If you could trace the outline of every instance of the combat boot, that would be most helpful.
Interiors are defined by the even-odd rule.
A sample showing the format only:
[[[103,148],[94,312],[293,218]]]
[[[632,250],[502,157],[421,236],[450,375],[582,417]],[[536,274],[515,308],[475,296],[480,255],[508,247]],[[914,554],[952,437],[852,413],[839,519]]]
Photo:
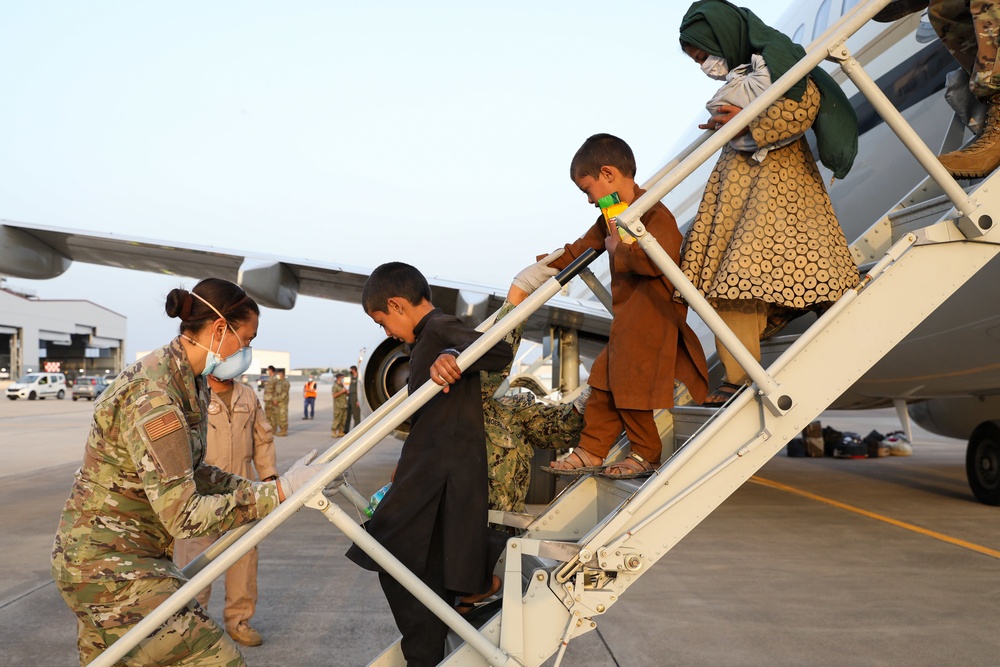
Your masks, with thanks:
[[[234,641],[240,644],[248,646],[260,646],[263,642],[260,633],[251,627],[245,620],[236,625],[226,625],[226,631]]]
[[[985,126],[982,132],[971,144],[964,148],[944,155],[939,156],[939,160],[955,178],[984,178],[994,171],[1000,164],[1000,94],[996,94],[987,103],[987,112]]]

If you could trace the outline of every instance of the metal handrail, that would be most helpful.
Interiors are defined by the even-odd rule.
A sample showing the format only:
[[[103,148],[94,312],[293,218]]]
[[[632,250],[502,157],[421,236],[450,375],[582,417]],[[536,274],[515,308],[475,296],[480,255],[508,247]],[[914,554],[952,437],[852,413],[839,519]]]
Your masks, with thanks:
[[[315,477],[289,497],[267,516],[260,520],[199,571],[166,600],[93,661],[91,667],[111,667],[238,560],[346,471],[354,463],[443,389],[429,379],[424,385],[386,412],[371,414],[358,428],[370,421],[371,425],[347,447],[336,445],[321,457],[329,462]],[[588,249],[555,277],[551,278],[511,311],[505,318],[494,324],[468,347],[456,360],[461,370],[465,370],[519,325],[597,257],[597,252]],[[456,614],[441,619],[494,666],[515,664],[506,655],[498,656],[498,649],[460,616]],[[398,580],[413,596],[433,607],[441,599],[415,575],[406,569]],[[382,546],[376,544],[372,549],[366,549],[377,563],[398,572],[391,562],[395,560]]]
[[[618,226],[637,237],[637,242],[728,348],[733,351],[715,325],[721,325],[723,335],[731,332],[653,237],[646,232],[638,218],[738,133],[825,57],[836,48],[838,63],[856,70],[848,73],[852,81],[864,79],[856,72],[862,67],[849,56],[843,44],[846,35],[853,34],[887,4],[890,0],[872,0],[855,8],[813,42],[813,48],[807,56],[772,85],[769,89],[712,136],[703,136],[684,149],[685,157],[673,160],[674,170],[662,171],[661,179],[647,188],[647,192],[618,216]],[[604,524],[582,539],[584,546],[576,562],[588,562],[598,549],[619,539],[622,528],[669,480],[672,473],[695,452],[681,450]],[[928,154],[933,161],[931,168],[941,164],[883,94],[858,86],[864,96],[873,94],[872,105],[924,167]],[[790,359],[822,330],[822,321],[831,322],[868,283],[866,279],[826,312],[818,324],[778,360],[776,368],[783,367]],[[946,171],[927,170],[948,195],[957,209],[967,216],[979,206]],[[744,367],[757,385],[757,393],[777,414],[787,410],[776,404],[781,402],[782,396],[774,396],[768,401],[767,386],[774,381],[751,355],[752,368]],[[879,263],[874,273],[879,274],[895,261],[914,241],[908,238],[895,245]],[[710,426],[711,431],[719,430],[728,419],[723,412]],[[735,400],[740,405],[750,400],[749,395],[741,395]],[[763,374],[767,384],[762,384],[754,374]],[[946,186],[948,180],[960,193]]]

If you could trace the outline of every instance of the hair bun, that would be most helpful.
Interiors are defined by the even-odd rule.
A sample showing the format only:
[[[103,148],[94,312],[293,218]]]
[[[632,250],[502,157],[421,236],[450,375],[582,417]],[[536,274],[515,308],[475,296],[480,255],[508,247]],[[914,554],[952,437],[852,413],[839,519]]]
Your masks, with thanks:
[[[185,322],[190,317],[193,306],[193,298],[190,292],[182,288],[175,288],[168,294],[165,307],[166,314],[172,318],[178,318]]]

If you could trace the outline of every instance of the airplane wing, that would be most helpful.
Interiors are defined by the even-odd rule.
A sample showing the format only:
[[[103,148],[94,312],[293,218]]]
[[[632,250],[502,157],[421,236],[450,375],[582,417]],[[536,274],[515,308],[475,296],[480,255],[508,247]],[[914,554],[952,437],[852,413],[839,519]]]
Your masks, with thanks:
[[[27,279],[49,279],[63,274],[73,261],[162,274],[187,276],[193,278],[218,277],[240,283],[261,305],[279,309],[293,309],[298,294],[352,303],[360,303],[361,291],[370,270],[360,267],[262,255],[98,232],[90,232],[0,220],[0,273]],[[557,296],[532,315],[525,328],[525,337],[540,341],[553,325],[579,331],[582,354],[595,357],[610,335],[611,316],[597,300]],[[502,304],[507,288],[452,281],[428,277],[437,307],[477,324]]]

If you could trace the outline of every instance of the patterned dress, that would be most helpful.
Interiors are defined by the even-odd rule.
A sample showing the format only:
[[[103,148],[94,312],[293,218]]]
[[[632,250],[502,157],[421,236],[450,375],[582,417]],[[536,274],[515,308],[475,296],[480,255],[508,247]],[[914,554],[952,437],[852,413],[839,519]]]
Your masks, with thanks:
[[[710,302],[721,300],[759,299],[773,306],[801,310],[832,303],[859,281],[858,272],[824,186],[814,158],[804,136],[793,143],[770,151],[758,164],[751,153],[724,147],[707,185],[696,217],[688,231],[682,251],[681,269]],[[820,92],[811,79],[801,102],[781,97],[748,126],[755,141],[761,148],[803,132],[811,127],[819,109]]]

